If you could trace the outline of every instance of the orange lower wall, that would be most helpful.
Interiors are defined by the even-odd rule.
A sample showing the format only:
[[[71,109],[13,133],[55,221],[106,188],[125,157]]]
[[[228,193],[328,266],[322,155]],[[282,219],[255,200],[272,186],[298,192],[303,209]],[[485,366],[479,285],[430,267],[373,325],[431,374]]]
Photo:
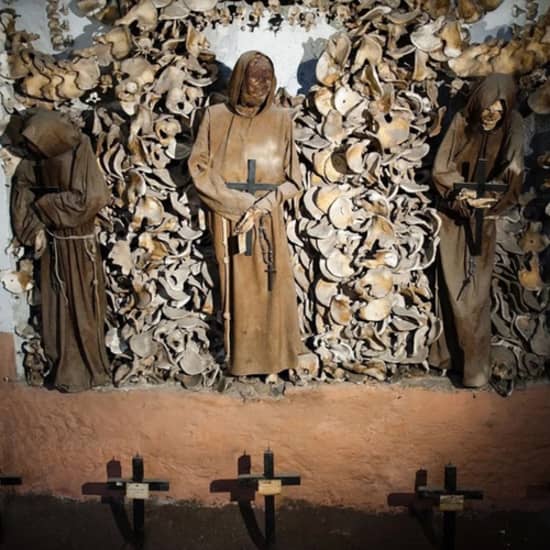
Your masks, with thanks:
[[[184,391],[176,388],[97,391],[68,395],[16,383],[0,382],[0,416],[2,424],[0,468],[24,476],[23,492],[38,492],[82,499],[81,486],[86,483],[106,480],[106,463],[114,457],[123,463],[123,474],[128,476],[131,455],[139,451],[145,458],[146,475],[171,480],[170,499],[197,500],[205,504],[227,503],[228,495],[208,493],[211,480],[234,477],[237,457],[246,449],[252,456],[253,470],[261,469],[262,452],[268,444],[275,450],[277,470],[301,473],[303,486],[285,490],[286,496],[316,504],[349,506],[372,511],[387,511],[388,493],[411,491],[416,469],[427,468],[432,482],[441,482],[443,465],[452,460],[459,468],[459,483],[486,491],[484,506],[495,506],[500,509],[527,508],[537,504],[526,499],[528,486],[550,483],[550,385],[539,385],[513,394],[508,400],[489,392],[443,391],[380,385],[372,386],[334,385],[311,389],[292,389],[283,399],[244,402],[232,396]]]

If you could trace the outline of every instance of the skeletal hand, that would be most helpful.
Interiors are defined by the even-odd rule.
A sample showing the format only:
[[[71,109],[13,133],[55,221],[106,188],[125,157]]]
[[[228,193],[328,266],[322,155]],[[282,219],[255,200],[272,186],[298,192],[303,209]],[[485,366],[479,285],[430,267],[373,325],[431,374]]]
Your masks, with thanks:
[[[490,208],[495,205],[498,200],[497,198],[489,197],[484,197],[480,198],[465,198],[466,202],[473,208],[484,209]]]
[[[464,200],[475,199],[476,197],[476,190],[462,189],[459,193],[457,197],[458,200]]]
[[[262,210],[261,210],[253,206],[244,213],[242,217],[236,225],[234,231],[235,234],[245,233],[252,229],[256,223],[263,214]]]
[[[47,242],[45,230],[41,228],[38,232],[35,237],[34,246],[34,255],[35,259],[39,259],[45,251]]]

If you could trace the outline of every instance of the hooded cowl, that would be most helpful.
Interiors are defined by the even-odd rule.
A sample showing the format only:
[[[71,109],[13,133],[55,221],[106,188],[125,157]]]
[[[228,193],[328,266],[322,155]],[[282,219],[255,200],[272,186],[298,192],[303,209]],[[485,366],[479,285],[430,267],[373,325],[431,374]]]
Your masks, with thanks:
[[[228,103],[233,112],[237,113],[245,76],[246,70],[250,62],[257,56],[261,56],[269,62],[273,72],[272,85],[270,90],[268,96],[258,112],[262,112],[270,108],[273,103],[277,84],[276,80],[274,67],[271,59],[260,52],[256,51],[249,51],[242,54],[239,58],[232,72],[229,84],[228,95]],[[254,116],[259,113],[248,115],[238,112],[243,116]]]
[[[516,102],[517,88],[513,77],[510,75],[494,73],[481,80],[473,91],[463,112],[470,130],[477,131],[482,130],[481,123],[481,115],[483,111],[499,100],[504,104],[504,109],[503,116],[496,128],[503,126],[506,131],[510,127],[511,116]]]
[[[25,138],[38,148],[43,155],[47,158],[55,157],[74,148],[80,143],[81,135],[77,128],[58,113],[46,111],[42,111],[32,116],[28,120],[22,133]]]

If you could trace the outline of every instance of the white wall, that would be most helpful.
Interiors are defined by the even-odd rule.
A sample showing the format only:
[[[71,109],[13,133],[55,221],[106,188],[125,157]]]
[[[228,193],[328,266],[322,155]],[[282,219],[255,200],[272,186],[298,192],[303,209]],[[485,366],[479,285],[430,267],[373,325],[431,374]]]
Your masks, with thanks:
[[[205,33],[218,60],[228,68],[232,68],[240,55],[249,50],[258,50],[270,57],[274,63],[278,86],[286,88],[289,93],[294,95],[303,91],[302,87],[309,88],[315,81],[315,61],[323,51],[326,41],[337,29],[323,21],[319,21],[309,32],[298,26],[292,26],[284,22],[277,34],[269,30],[268,21],[265,17],[259,27],[253,32],[249,30],[241,30],[242,24],[236,23],[226,27],[207,28]]]
[[[488,37],[509,39],[509,25],[513,23],[521,26],[525,25],[526,21],[524,14],[514,17],[512,16],[514,4],[520,8],[525,9],[526,4],[526,0],[504,0],[502,4],[495,10],[486,14],[484,18],[476,23],[469,26],[471,38],[472,42],[482,42]],[[544,14],[550,7],[550,0],[538,0],[538,16]]]
[[[9,189],[6,182],[6,177],[0,168],[0,271],[12,268],[14,264],[7,248],[11,237],[9,210]],[[13,304],[14,298],[8,293],[3,288],[0,292],[0,332],[13,332],[14,325]]]

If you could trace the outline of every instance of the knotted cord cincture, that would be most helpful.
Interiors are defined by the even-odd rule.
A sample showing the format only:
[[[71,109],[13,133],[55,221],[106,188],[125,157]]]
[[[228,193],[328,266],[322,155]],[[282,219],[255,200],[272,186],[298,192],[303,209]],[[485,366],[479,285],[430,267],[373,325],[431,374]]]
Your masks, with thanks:
[[[60,291],[67,305],[69,303],[65,288],[65,283],[62,278],[59,271],[59,254],[57,246],[57,241],[60,240],[70,241],[75,240],[82,241],[86,241],[85,246],[85,251],[91,262],[93,267],[93,279],[92,283],[94,288],[94,296],[97,310],[98,312],[100,306],[98,284],[99,286],[97,268],[94,256],[95,252],[95,233],[80,235],[63,236],[55,234],[46,228],[46,232],[53,240],[54,266],[54,272],[57,284],[59,285]],[[91,240],[92,244],[91,251],[87,244]]]

